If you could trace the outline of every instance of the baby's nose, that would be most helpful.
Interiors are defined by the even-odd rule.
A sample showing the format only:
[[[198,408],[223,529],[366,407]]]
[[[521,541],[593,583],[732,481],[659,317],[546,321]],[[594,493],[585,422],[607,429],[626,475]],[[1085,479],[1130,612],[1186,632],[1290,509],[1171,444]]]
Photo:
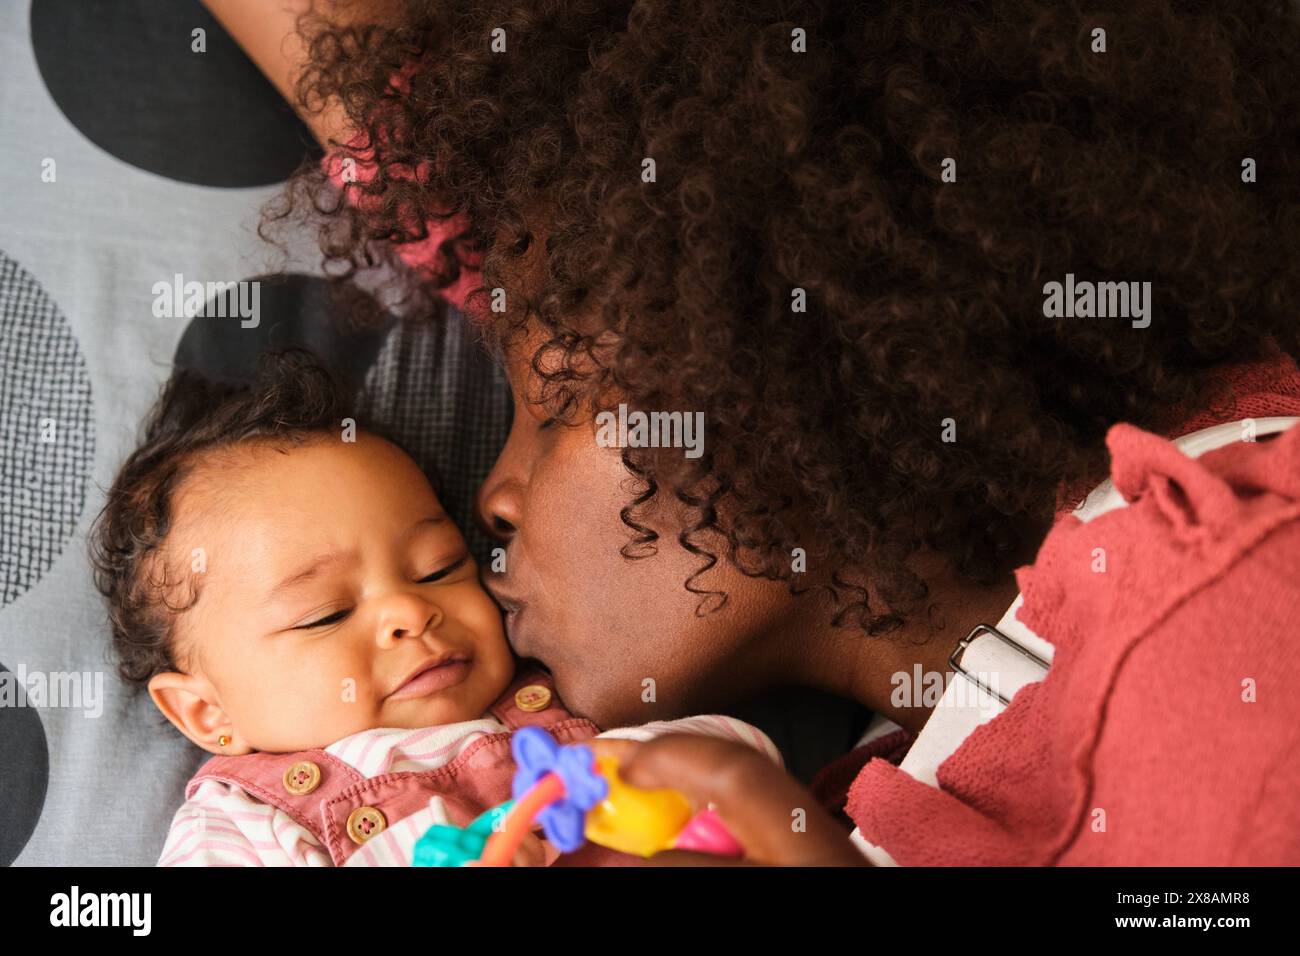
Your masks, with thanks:
[[[438,628],[444,620],[444,615],[440,607],[414,595],[400,595],[391,599],[381,621],[381,634],[384,639],[395,640],[419,636],[430,630]]]

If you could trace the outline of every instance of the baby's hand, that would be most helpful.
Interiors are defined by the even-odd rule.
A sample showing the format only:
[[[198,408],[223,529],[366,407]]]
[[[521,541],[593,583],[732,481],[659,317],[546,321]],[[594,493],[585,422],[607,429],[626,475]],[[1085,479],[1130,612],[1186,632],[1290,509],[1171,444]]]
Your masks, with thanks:
[[[523,839],[512,860],[512,866],[521,867],[539,867],[548,866],[559,854],[555,852],[548,852],[549,846],[534,832],[529,832]]]
[[[520,867],[542,867],[549,866],[559,855],[534,832],[529,832],[523,838],[512,859],[511,866]],[[463,865],[472,867],[482,865],[478,859],[468,861]]]

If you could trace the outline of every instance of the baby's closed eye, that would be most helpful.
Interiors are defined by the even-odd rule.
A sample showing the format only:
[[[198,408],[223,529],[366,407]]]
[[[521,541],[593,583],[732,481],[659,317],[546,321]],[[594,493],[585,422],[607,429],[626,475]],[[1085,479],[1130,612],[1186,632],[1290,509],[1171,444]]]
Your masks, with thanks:
[[[307,630],[325,627],[342,622],[352,613],[352,607],[338,609],[322,616],[314,616],[309,620],[299,624],[290,626],[289,630]],[[435,583],[451,576],[466,566],[470,559],[468,552],[444,566],[418,579],[416,583],[423,584]]]

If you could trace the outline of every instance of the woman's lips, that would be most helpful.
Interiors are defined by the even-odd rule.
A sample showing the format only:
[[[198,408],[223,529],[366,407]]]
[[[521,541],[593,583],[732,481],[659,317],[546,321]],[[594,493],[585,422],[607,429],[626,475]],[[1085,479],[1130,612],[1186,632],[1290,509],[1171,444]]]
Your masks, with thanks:
[[[434,693],[445,690],[463,681],[470,671],[470,661],[463,659],[454,659],[426,669],[407,681],[389,697],[393,700],[398,700],[422,697]]]

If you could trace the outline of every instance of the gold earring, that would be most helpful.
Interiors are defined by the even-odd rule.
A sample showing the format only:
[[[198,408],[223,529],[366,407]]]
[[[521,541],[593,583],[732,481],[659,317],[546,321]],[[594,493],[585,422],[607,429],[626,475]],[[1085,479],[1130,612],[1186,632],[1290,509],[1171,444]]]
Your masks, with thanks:
[[[223,748],[229,745],[231,739],[225,734],[219,736],[219,745]]]

